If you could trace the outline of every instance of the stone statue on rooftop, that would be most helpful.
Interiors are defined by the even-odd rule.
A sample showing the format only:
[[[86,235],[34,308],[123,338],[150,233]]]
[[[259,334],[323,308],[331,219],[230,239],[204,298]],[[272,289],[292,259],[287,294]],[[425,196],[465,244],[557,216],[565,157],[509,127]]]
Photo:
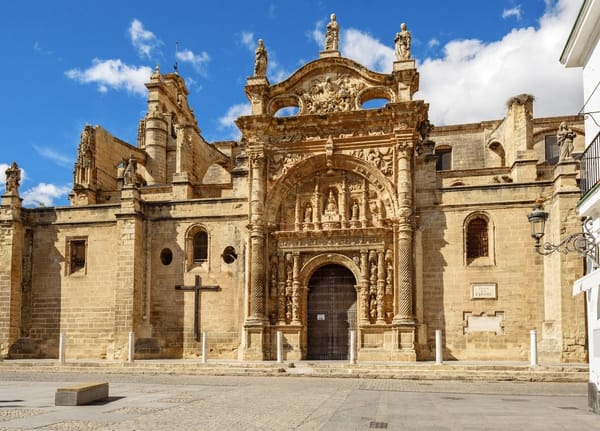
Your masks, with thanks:
[[[325,40],[325,44],[324,51],[338,51],[339,35],[339,28],[338,24],[336,20],[336,15],[332,13],[330,17],[331,21],[327,24],[326,31]]]
[[[21,171],[16,162],[13,161],[9,168],[5,172],[6,176],[5,193],[8,194],[18,195],[18,189],[20,184],[21,176]]]
[[[262,77],[266,76],[268,56],[262,39],[258,39],[258,45],[255,51],[255,59],[254,72],[254,76],[258,77]]]
[[[401,23],[401,31],[397,33],[394,40],[395,44],[395,53],[397,61],[407,60],[411,58],[411,33],[407,29],[406,23]]]

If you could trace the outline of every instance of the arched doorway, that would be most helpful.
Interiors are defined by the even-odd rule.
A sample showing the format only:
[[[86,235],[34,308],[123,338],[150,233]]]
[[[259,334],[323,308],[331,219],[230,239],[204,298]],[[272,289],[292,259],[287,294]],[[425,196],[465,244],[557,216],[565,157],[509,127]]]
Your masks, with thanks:
[[[350,330],[356,329],[356,307],[357,295],[354,286],[357,282],[352,272],[343,266],[337,265],[329,265],[319,268],[312,276],[308,284],[308,311],[307,315],[308,343],[307,359],[320,360],[344,360],[349,358],[349,350]]]

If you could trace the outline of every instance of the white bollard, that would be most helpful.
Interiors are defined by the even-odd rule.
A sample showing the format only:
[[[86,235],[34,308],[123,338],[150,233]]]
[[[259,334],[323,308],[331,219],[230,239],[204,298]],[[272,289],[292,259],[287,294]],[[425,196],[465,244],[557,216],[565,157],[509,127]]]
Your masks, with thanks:
[[[530,367],[534,367],[538,365],[537,350],[537,334],[536,330],[531,330],[530,333]]]
[[[356,331],[351,329],[350,334],[350,343],[349,360],[350,364],[355,364],[356,362]]]
[[[277,363],[283,363],[283,336],[282,331],[278,330],[276,334],[277,352]]]
[[[443,363],[442,338],[442,331],[440,330],[436,330],[435,333],[435,361],[436,365],[440,365]]]
[[[201,362],[204,364],[208,363],[207,362],[206,354],[207,350],[207,345],[206,332],[203,331],[202,334],[202,358]]]
[[[128,355],[127,362],[132,363],[134,360],[134,345],[135,347],[134,340],[134,332],[129,332],[128,337]]]
[[[59,362],[62,364],[66,363],[65,362],[65,357],[66,341],[65,334],[60,332],[59,337]]]

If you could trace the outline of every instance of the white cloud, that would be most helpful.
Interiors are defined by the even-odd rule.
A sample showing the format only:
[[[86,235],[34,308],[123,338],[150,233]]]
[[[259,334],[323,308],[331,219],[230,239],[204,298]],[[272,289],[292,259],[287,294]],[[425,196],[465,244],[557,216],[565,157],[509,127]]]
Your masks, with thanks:
[[[518,21],[519,20],[521,19],[522,13],[521,6],[520,5],[509,9],[504,9],[502,14],[502,18],[506,19],[511,17],[515,17]]]
[[[427,44],[428,47],[430,48],[434,48],[440,45],[440,41],[438,39],[434,38],[432,38]]]
[[[42,182],[34,187],[29,189],[21,194],[24,206],[52,206],[55,199],[66,196],[70,192],[71,188],[67,186],[59,186]]]
[[[229,108],[224,116],[220,117],[218,121],[219,123],[218,130],[229,130],[231,139],[239,139],[240,135],[239,129],[237,127],[234,123],[234,120],[240,116],[247,115],[251,114],[251,108],[250,104],[246,102],[247,103],[242,103],[233,105]]]
[[[40,147],[34,144],[33,146],[36,152],[42,156],[53,161],[60,166],[69,167],[73,165],[73,160],[69,157],[63,154],[57,152],[51,148],[47,147]]]
[[[256,43],[254,40],[254,33],[250,32],[242,32],[241,35],[241,43],[253,53],[256,47]]]
[[[210,56],[204,51],[198,54],[188,49],[184,49],[177,52],[176,59],[182,62],[191,64],[198,73],[205,74],[205,66],[210,60]]]
[[[395,60],[395,56],[393,48],[382,43],[368,34],[352,28],[342,31],[340,43],[340,49],[343,56],[350,58],[365,66],[370,69],[381,72],[391,72],[392,65]]]
[[[559,63],[558,59],[568,36],[579,7],[576,1],[562,0],[548,9],[544,16],[540,19],[539,28],[528,28],[514,29],[500,40],[489,42],[477,40],[454,40],[445,45],[443,57],[438,59],[427,58],[419,65],[421,90],[417,96],[430,104],[430,120],[437,125],[471,122],[502,118],[505,108],[505,103],[510,97],[522,93],[533,94],[536,99],[534,108],[536,117],[571,114],[577,113],[583,102],[582,95],[581,70],[567,69]]]
[[[146,88],[144,84],[148,81],[152,72],[152,68],[145,66],[138,67],[125,64],[119,59],[100,60],[96,58],[92,60],[93,65],[84,70],[76,69],[72,69],[65,72],[66,76],[81,83],[96,83],[100,92],[107,92],[109,88],[117,90],[124,89],[129,92],[141,95],[146,95]]]
[[[141,57],[150,58],[153,50],[159,47],[162,43],[151,31],[144,29],[142,22],[135,18],[131,23],[128,31],[132,44],[136,49]]]
[[[320,49],[323,49],[324,47],[325,40],[324,21],[316,21],[315,26],[311,32],[309,32],[308,36],[319,45]]]

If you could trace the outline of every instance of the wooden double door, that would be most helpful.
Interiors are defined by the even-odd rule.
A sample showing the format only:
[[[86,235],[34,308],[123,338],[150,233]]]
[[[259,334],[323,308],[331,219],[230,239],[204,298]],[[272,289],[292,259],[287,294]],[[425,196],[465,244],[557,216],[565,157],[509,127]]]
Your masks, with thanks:
[[[348,360],[350,351],[350,331],[356,329],[356,310],[357,294],[354,286],[356,282],[355,278],[351,271],[341,265],[328,265],[320,268],[311,277],[308,287],[308,304],[307,327],[308,344],[307,359],[318,360]]]

